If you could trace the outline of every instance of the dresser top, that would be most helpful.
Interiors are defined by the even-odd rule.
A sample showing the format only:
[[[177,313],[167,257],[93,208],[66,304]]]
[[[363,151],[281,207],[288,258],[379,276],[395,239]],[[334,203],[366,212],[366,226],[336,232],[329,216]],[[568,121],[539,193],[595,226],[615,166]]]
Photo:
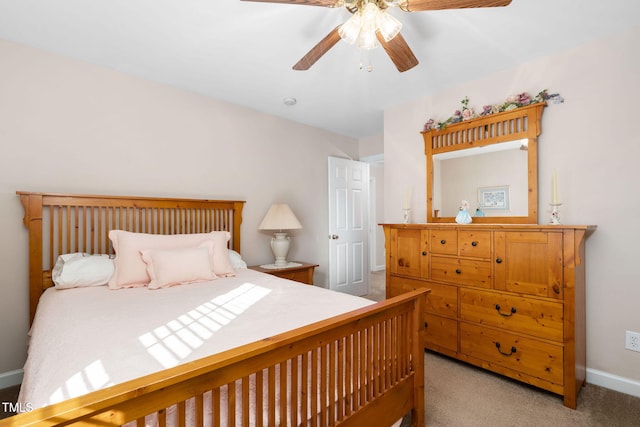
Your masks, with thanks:
[[[482,224],[434,223],[412,223],[408,224],[398,223],[381,223],[379,226],[388,227],[414,229],[427,228],[439,228],[444,229],[448,228],[471,229],[484,229],[525,230],[530,231],[541,230],[547,231],[568,229],[579,230],[583,230],[590,233],[596,230],[597,225],[570,225],[560,224],[558,225],[550,224]]]

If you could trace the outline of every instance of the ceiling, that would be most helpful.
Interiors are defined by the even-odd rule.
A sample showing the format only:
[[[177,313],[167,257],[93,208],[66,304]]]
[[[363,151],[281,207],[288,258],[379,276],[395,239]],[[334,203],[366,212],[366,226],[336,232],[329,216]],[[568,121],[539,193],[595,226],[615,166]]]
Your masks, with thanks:
[[[400,74],[381,48],[371,51],[368,60],[357,47],[340,42],[307,71],[294,71],[291,67],[321,39],[351,15],[345,9],[226,0],[0,0],[0,38],[39,48],[184,89],[352,137],[365,137],[382,133],[384,109],[530,60],[635,27],[640,11],[640,0],[514,0],[508,7],[406,13],[396,9],[390,12],[404,23],[402,34],[420,62],[419,66]],[[371,73],[359,68],[362,58],[373,67]],[[287,96],[297,99],[296,106],[286,106],[283,101]]]

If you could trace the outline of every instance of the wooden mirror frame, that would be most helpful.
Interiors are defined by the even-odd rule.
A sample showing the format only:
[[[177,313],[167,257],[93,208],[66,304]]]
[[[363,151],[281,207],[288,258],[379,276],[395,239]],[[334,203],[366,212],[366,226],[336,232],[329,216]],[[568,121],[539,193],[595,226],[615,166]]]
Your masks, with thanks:
[[[424,137],[427,172],[427,223],[444,223],[455,222],[455,217],[444,217],[436,216],[433,207],[434,180],[433,175],[433,156],[437,154],[500,143],[521,139],[528,139],[528,216],[495,216],[473,217],[473,223],[537,224],[538,218],[538,191],[537,138],[541,131],[541,121],[542,113],[546,103],[542,102],[508,111],[493,114],[449,125],[444,129],[421,132]]]

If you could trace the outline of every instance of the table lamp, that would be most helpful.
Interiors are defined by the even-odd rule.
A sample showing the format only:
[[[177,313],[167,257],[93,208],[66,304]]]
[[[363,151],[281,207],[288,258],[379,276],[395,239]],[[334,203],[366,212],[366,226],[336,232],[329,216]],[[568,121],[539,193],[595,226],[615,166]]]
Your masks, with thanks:
[[[290,208],[287,204],[272,204],[259,226],[259,230],[277,230],[271,240],[271,248],[275,257],[274,268],[280,268],[287,267],[288,263],[286,259],[290,245],[290,238],[284,230],[301,229],[302,227],[300,223]]]

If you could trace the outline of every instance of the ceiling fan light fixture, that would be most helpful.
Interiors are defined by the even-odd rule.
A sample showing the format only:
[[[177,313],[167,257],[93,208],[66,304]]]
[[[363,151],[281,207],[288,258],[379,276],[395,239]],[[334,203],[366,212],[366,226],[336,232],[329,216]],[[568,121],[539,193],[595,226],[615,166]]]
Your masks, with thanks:
[[[365,49],[369,50],[377,47],[377,41],[376,32],[378,28],[378,20],[380,11],[377,5],[373,3],[368,3],[361,11],[361,25],[358,40],[358,45],[361,49]]]
[[[341,25],[338,31],[339,34],[342,39],[349,44],[353,44],[357,41],[362,25],[360,13],[354,13],[345,23]]]
[[[388,42],[394,38],[400,31],[402,27],[402,23],[396,18],[385,11],[380,11],[378,15],[378,21],[377,26],[378,30],[383,37],[386,42]]]
[[[378,44],[376,32],[380,32],[385,41],[389,41],[395,37],[400,31],[402,27],[401,22],[394,17],[378,7],[376,3],[367,3],[364,7],[356,11],[344,24],[339,27],[338,32],[342,40],[349,44],[353,44],[357,42],[360,48],[368,50],[376,48]]]
[[[374,29],[366,31],[361,31],[358,40],[358,47],[362,49],[369,50],[376,48],[378,45],[375,31],[375,27]]]
[[[361,11],[363,26],[376,26],[378,17],[380,10],[375,3],[367,3],[364,8],[361,9]]]

